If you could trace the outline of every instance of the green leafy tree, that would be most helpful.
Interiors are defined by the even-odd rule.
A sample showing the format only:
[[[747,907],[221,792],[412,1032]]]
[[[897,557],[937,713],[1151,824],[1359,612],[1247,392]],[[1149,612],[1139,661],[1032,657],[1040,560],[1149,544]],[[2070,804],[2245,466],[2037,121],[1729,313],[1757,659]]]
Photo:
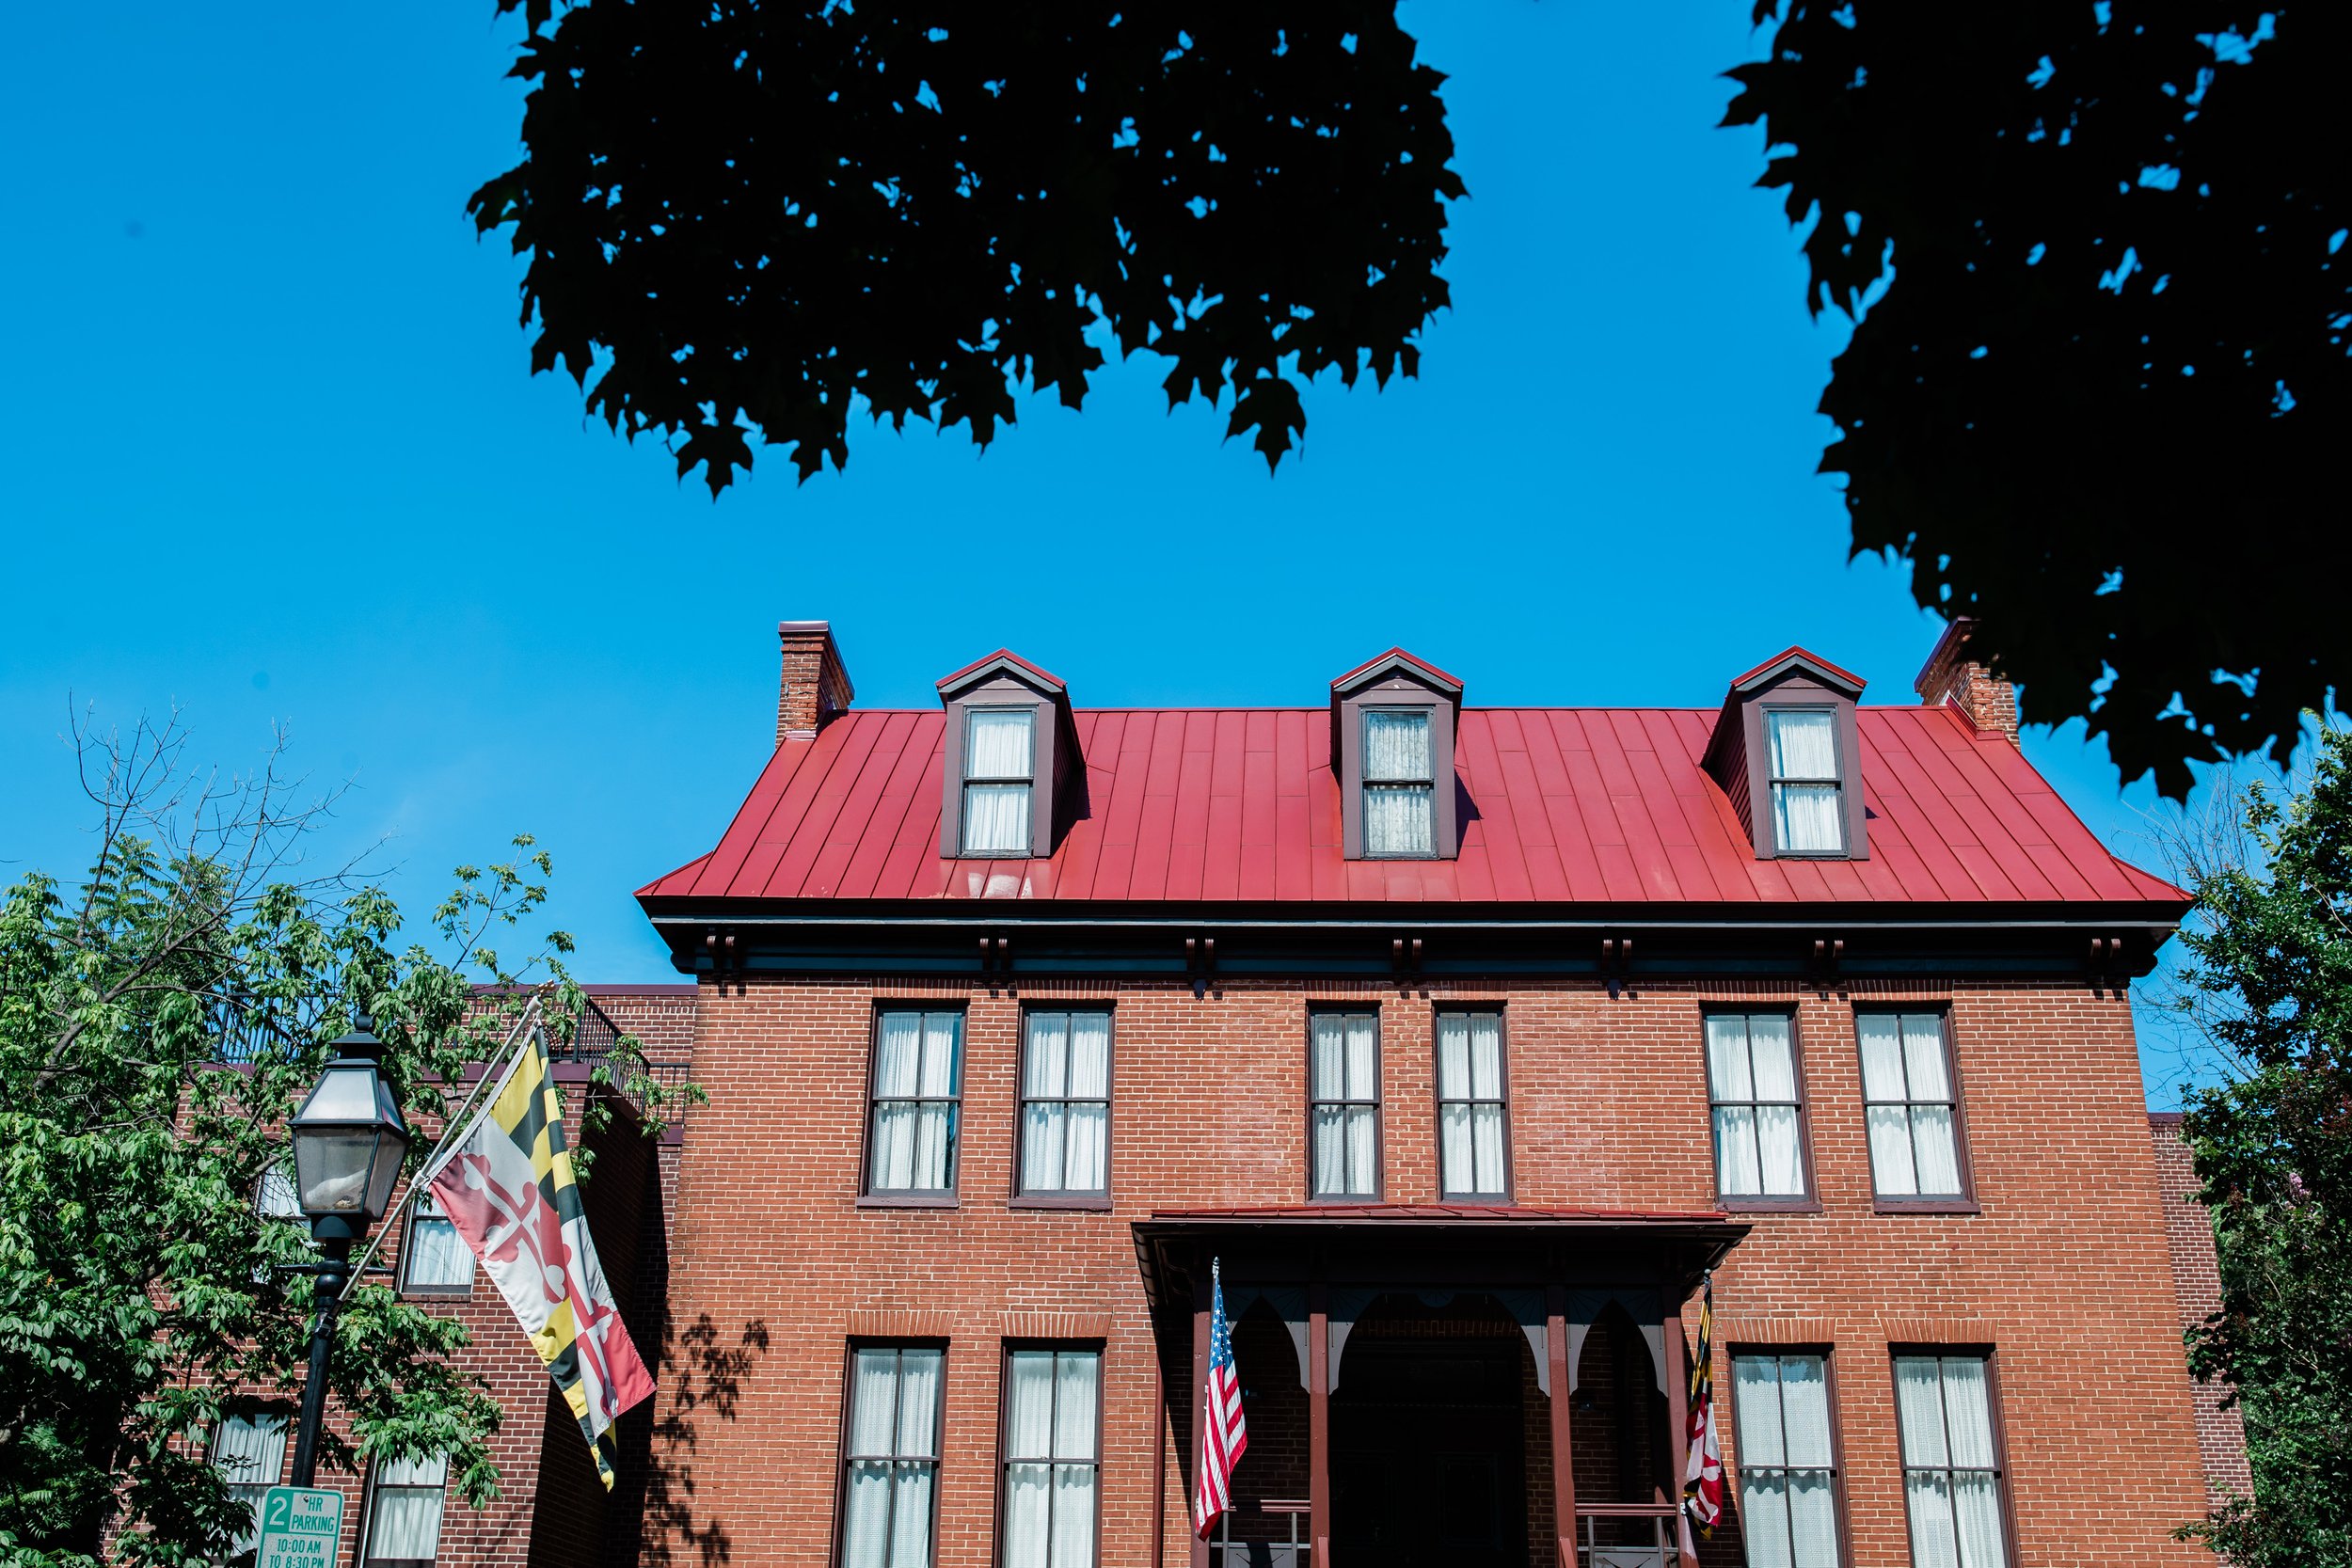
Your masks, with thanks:
[[[1843,475],[1854,548],[1906,558],[1922,606],[1980,620],[1980,644],[2022,688],[2023,718],[2055,723],[2082,716],[2129,779],[2152,769],[2167,795],[2185,797],[2192,760],[2264,751],[2283,766],[2302,721],[2352,667],[2352,634],[2332,573],[2314,569],[2342,532],[2340,456],[2352,391],[2346,328],[2352,322],[2352,161],[2344,156],[2341,72],[2352,47],[2352,8],[2332,0],[1992,0],[1960,9],[1906,0],[1756,0],[1756,23],[1776,23],[1764,60],[1741,66],[1726,123],[1762,126],[1770,158],[1760,184],[1785,189],[1789,220],[1804,225],[1810,308],[1843,309],[1857,323],[1820,405],[1838,429],[1820,467]]]
[[[2244,1416],[2252,1472],[2252,1496],[2233,1500],[2197,1528],[2225,1558],[2251,1568],[2345,1568],[2352,1556],[2352,731],[2320,731],[2310,778],[2291,787],[2257,786],[2244,797],[2243,837],[2190,859],[2201,914],[2183,938],[2195,962],[2186,983],[2231,1069],[2222,1083],[2192,1094],[2185,1125],[2216,1227],[2222,1281],[2222,1310],[2190,1336],[2191,1365],[2200,1376],[2222,1379]]]
[[[802,479],[847,461],[850,416],[963,425],[982,447],[1017,416],[1012,388],[1024,383],[1078,408],[1103,358],[1094,333],[1174,361],[1163,388],[1172,404],[1232,394],[1228,436],[1248,435],[1272,467],[1306,426],[1298,388],[1318,373],[1415,374],[1420,327],[1444,304],[1444,200],[1462,196],[1435,71],[1420,64],[1389,0],[1148,0],[1101,7],[1019,0],[992,5],[784,3],[659,7],[498,0],[501,11],[525,9],[530,31],[512,73],[529,81],[522,163],[482,186],[470,207],[484,232],[505,226],[529,262],[522,293],[535,371],[562,365],[581,384],[589,412],[629,437],[652,431],[674,450],[681,477],[701,466],[714,496],[753,463],[752,439],[788,450]]]
[[[83,780],[99,812],[94,865],[76,884],[28,874],[0,896],[0,1563],[91,1564],[111,1527],[118,1561],[157,1564],[219,1560],[250,1521],[207,1457],[211,1433],[225,1418],[294,1414],[307,1352],[311,1280],[287,1270],[310,1258],[306,1227],[262,1214],[256,1190],[288,1148],[282,1126],[358,1007],[372,1008],[386,1045],[382,1069],[414,1122],[440,1123],[444,1081],[499,1034],[532,983],[562,1007],[561,932],[527,963],[506,964],[486,940],[540,908],[548,858],[519,837],[513,862],[466,869],[434,923],[455,960],[396,945],[394,903],[352,869],[304,875],[301,846],[325,804],[299,805],[275,754],[257,777],[224,782],[185,768],[183,732],[144,726],[125,744],[82,736]],[[359,1456],[448,1455],[454,1490],[478,1507],[498,1494],[486,1442],[500,1413],[480,1385],[450,1363],[465,1329],[366,1284],[349,1298],[334,1348],[330,1424],[320,1445],[324,1465],[350,1470]],[[506,986],[486,1010],[468,974]]]

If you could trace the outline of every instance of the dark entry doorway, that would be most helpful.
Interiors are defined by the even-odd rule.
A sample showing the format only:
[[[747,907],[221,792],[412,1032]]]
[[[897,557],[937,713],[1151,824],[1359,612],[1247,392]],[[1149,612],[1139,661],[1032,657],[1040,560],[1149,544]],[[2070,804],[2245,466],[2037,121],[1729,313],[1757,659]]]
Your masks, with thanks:
[[[1402,1568],[1406,1565],[1445,1564],[1467,1568],[1519,1568],[1527,1561],[1521,1345],[1513,1339],[1438,1338],[1383,1339],[1359,1337],[1347,1344],[1342,1386],[1330,1398],[1333,1568]]]

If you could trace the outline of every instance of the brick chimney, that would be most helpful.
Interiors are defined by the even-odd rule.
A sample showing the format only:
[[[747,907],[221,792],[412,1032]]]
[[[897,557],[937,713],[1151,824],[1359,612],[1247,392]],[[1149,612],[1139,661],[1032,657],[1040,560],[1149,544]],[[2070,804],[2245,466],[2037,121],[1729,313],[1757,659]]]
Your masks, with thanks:
[[[828,721],[849,708],[854,692],[827,621],[787,621],[779,623],[782,670],[777,719],[777,745],[792,739],[811,740]]]
[[[1963,616],[1952,621],[1923,666],[1914,685],[1924,706],[1953,705],[1979,731],[2003,734],[2014,744],[2019,741],[2019,721],[2015,688],[2010,682],[1995,676],[1988,665],[1971,655],[1970,642],[1979,625],[1975,618]]]

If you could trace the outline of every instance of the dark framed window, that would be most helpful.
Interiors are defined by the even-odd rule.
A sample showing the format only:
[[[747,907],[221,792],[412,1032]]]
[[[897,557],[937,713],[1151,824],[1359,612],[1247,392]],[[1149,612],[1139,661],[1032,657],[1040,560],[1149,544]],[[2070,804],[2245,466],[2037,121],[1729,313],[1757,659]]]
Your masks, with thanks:
[[[1032,707],[972,707],[965,708],[961,853],[967,856],[1028,857],[1031,847],[1031,793],[1034,785],[1036,709]]]
[[[1808,1197],[1802,1091],[1793,1018],[1784,1012],[1709,1012],[1705,1019],[1712,1130],[1719,1195],[1726,1199],[1798,1201]]]
[[[1430,858],[1437,853],[1435,751],[1431,731],[1431,716],[1427,708],[1367,708],[1363,710],[1362,760],[1362,812],[1364,854],[1369,858]]]
[[[424,1568],[435,1560],[444,1511],[447,1466],[445,1457],[378,1462],[373,1471],[369,1497],[364,1568]]]
[[[1020,1195],[1034,1197],[1107,1197],[1111,1060],[1111,1013],[1108,1008],[1034,1009],[1025,1014],[1022,1077]]]
[[[1101,1351],[1097,1348],[1007,1347],[1004,1371],[1000,1562],[1003,1568],[1090,1568],[1098,1561],[1101,1431]]]
[[[1839,1478],[1828,1355],[1817,1351],[1735,1352],[1732,1357],[1740,1523],[1748,1568],[1841,1568],[1837,1491]]]
[[[1963,1200],[1969,1191],[1961,1145],[1958,1101],[1945,1017],[1936,1012],[1864,1012],[1856,1014],[1868,1138],[1877,1196],[1885,1200]]]
[[[1376,1010],[1356,1009],[1316,1009],[1310,1012],[1310,1122],[1312,1197],[1330,1200],[1375,1199],[1382,1194],[1379,1019]]]
[[[1769,707],[1763,714],[1769,766],[1769,785],[1777,847],[1782,854],[1843,856],[1846,852],[1845,816],[1842,775],[1837,753],[1837,716],[1834,707]]]
[[[865,1344],[852,1346],[845,1425],[837,1561],[844,1568],[927,1568],[934,1561],[937,1479],[940,1466],[945,1348],[938,1345]]]
[[[265,1168],[257,1181],[254,1199],[256,1212],[263,1221],[289,1224],[304,1220],[290,1160],[279,1160]],[[271,1263],[260,1263],[252,1270],[251,1277],[257,1284],[268,1281],[277,1271]],[[271,1231],[265,1226],[263,1238],[265,1246]]]
[[[258,1536],[260,1508],[266,1492],[279,1482],[287,1444],[286,1419],[281,1416],[264,1415],[227,1418],[215,1427],[209,1449],[210,1462],[225,1481],[231,1496],[246,1506],[254,1522],[230,1549],[231,1557],[253,1550]]]
[[[2005,1486],[1992,1357],[1984,1353],[1898,1353],[1893,1358],[1913,1563],[1918,1568],[2006,1568],[2009,1553]]]
[[[952,1196],[956,1188],[963,1020],[961,1010],[883,1008],[877,1015],[871,1082],[866,1188],[869,1196]]]
[[[407,1221],[402,1247],[402,1292],[414,1295],[465,1295],[470,1292],[475,1259],[430,1188],[418,1192]]]
[[[1441,1193],[1446,1198],[1507,1199],[1510,1192],[1509,1130],[1502,1015],[1499,1009],[1440,1010],[1436,1021]]]

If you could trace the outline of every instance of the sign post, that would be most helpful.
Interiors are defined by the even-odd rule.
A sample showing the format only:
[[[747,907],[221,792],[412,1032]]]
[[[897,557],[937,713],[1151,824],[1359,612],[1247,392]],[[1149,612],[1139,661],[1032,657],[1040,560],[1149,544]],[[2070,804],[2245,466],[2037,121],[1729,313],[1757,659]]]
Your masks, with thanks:
[[[260,1530],[254,1568],[335,1568],[344,1499],[339,1491],[282,1486],[270,1487],[262,1499],[259,1516]]]

